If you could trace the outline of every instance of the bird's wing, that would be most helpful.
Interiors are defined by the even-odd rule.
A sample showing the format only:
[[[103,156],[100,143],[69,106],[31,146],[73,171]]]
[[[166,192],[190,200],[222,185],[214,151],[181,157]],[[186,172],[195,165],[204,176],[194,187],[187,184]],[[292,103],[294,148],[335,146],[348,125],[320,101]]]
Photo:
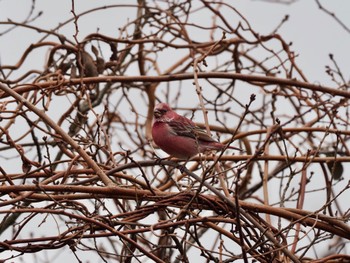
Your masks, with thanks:
[[[167,124],[171,127],[171,131],[174,135],[181,136],[189,137],[198,140],[210,142],[216,142],[212,137],[208,135],[206,131],[196,125],[190,120],[184,117],[180,116],[178,116],[179,118],[174,119]]]

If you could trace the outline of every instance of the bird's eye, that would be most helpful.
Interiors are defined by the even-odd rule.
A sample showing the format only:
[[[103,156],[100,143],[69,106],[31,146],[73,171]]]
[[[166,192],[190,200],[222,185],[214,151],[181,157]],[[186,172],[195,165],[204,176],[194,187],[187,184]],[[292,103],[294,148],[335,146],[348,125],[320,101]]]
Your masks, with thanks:
[[[168,111],[164,109],[157,109],[156,111],[161,114],[163,115],[164,114]]]

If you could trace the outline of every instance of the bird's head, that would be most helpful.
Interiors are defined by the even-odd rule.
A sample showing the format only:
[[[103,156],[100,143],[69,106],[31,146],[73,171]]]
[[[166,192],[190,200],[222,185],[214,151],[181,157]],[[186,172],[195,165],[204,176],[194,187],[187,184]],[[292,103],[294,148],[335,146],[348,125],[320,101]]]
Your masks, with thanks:
[[[168,104],[164,103],[160,103],[156,105],[154,109],[154,115],[155,119],[158,119],[156,120],[163,118],[161,117],[165,117],[167,113],[172,111],[172,110]]]

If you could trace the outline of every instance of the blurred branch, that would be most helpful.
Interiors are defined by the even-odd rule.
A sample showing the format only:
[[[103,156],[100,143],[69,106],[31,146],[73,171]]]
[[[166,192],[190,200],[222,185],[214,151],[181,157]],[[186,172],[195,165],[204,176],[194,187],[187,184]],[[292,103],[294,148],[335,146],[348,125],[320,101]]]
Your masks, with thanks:
[[[273,85],[277,84],[282,86],[293,86],[313,91],[317,91],[329,94],[333,96],[340,96],[346,98],[350,98],[350,92],[345,90],[340,90],[336,88],[328,87],[320,85],[317,85],[292,79],[286,79],[274,77],[241,74],[224,72],[198,72],[198,78],[202,79],[211,78],[239,80],[256,83],[258,85]],[[101,83],[124,83],[147,82],[170,82],[184,80],[188,80],[193,78],[193,74],[189,73],[181,73],[183,74],[156,76],[119,76],[97,77],[93,77],[74,79],[69,79],[63,80],[59,83],[52,81],[38,83],[34,86],[29,85],[23,86],[20,85],[14,89],[18,94],[41,88],[49,88],[56,84],[65,85],[75,85],[82,82],[86,84]],[[6,93],[1,93],[1,98],[7,97]],[[61,88],[58,85],[57,88]]]

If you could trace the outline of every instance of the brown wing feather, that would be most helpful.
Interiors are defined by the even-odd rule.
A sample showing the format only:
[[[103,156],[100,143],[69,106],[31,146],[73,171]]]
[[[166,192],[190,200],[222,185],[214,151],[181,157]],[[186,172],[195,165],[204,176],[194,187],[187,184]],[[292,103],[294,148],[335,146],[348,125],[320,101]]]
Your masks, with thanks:
[[[196,125],[195,124],[195,123],[188,119],[184,117],[180,116],[182,118],[178,120],[172,120],[171,122],[167,122],[171,129],[171,132],[176,135],[181,136],[189,137],[194,139],[199,140],[210,142],[216,142],[213,138],[206,133],[206,131]]]

